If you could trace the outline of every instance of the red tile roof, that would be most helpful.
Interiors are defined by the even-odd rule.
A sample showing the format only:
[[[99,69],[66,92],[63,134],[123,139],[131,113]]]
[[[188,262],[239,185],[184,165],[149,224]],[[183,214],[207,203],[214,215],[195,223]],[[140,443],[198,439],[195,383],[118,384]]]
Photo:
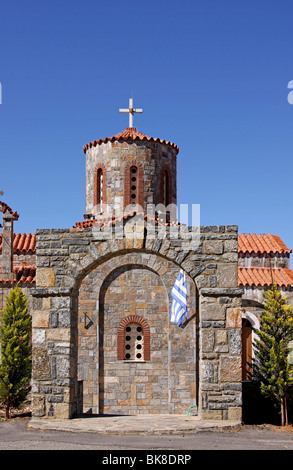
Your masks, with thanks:
[[[177,154],[179,151],[179,147],[173,143],[163,140],[156,138],[149,137],[142,133],[137,131],[135,127],[128,127],[122,132],[112,137],[103,139],[96,140],[85,145],[83,149],[85,154],[88,148],[94,147],[102,143],[112,142],[122,140],[126,141],[130,140],[135,141],[148,141],[167,145],[172,147],[177,150]]]
[[[254,234],[239,234],[238,239],[238,253],[275,253],[279,253],[283,254],[292,252],[282,241],[279,236],[268,234],[260,234],[258,235]]]
[[[1,264],[0,267],[0,283],[3,284],[22,283],[28,284],[32,284],[36,282],[36,266],[13,266],[14,279],[13,283],[12,281],[1,278],[2,268]]]
[[[36,235],[31,233],[27,234],[23,233],[23,234],[19,233],[18,234],[14,234],[13,239],[13,250],[14,254],[27,254],[27,253],[31,254],[35,253],[36,249]],[[0,253],[2,250],[2,234],[0,234]]]
[[[246,268],[248,267],[238,267],[238,284],[244,286],[259,286],[263,287],[265,286],[269,286],[275,283],[280,287],[284,286],[286,287],[293,286],[293,271],[289,269],[283,268],[256,267]]]

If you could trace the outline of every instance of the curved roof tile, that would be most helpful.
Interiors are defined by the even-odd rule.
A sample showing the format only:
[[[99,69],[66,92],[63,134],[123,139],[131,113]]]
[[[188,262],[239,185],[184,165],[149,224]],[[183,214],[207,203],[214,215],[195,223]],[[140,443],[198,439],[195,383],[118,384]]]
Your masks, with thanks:
[[[19,234],[14,234],[13,239],[13,250],[14,254],[24,254],[28,253],[32,254],[35,253],[36,249],[36,234],[25,234],[17,233]],[[2,250],[2,234],[0,234],[0,253]]]
[[[276,235],[266,234],[239,234],[238,239],[238,253],[279,253],[283,254],[292,252],[283,242],[280,237]]]
[[[130,140],[135,141],[148,141],[167,145],[173,147],[179,153],[179,147],[173,143],[162,139],[149,137],[142,133],[137,131],[135,127],[128,127],[122,132],[112,137],[96,140],[85,145],[83,149],[85,154],[88,148],[94,147],[103,143],[112,142],[122,140],[126,141]]]
[[[11,284],[15,283],[34,284],[36,281],[36,266],[30,265],[32,266],[15,266],[13,267],[14,279],[13,281],[1,278],[2,268],[2,266],[0,266],[0,284]]]
[[[259,286],[263,287],[265,286],[269,286],[275,283],[280,287],[284,286],[287,287],[293,286],[293,271],[289,269],[283,268],[256,267],[246,268],[248,267],[238,267],[238,284],[244,286]]]

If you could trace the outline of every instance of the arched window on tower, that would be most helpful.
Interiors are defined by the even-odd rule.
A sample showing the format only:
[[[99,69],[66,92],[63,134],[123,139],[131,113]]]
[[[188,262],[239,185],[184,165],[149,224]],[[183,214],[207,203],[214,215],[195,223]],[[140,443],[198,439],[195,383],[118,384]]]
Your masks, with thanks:
[[[160,184],[160,199],[161,203],[164,207],[163,212],[164,213],[166,218],[166,222],[169,222],[171,219],[170,206],[172,203],[171,181],[169,169],[163,168],[161,173]],[[162,214],[158,214],[161,216],[162,218]]]
[[[131,212],[136,211],[140,212],[144,206],[144,175],[143,166],[141,163],[134,160],[126,163],[124,173],[124,209]]]
[[[106,170],[100,166],[95,169],[94,180],[94,210],[96,214],[102,214],[103,212],[103,207],[106,203],[105,197],[106,193],[105,189],[107,189],[104,187],[106,180]]]
[[[137,189],[138,187],[138,171],[136,166],[131,166],[130,169],[130,202],[133,206],[134,205],[138,204],[138,197],[137,199],[138,193]]]
[[[163,174],[163,204],[167,207],[170,201],[169,200],[169,176],[167,171],[165,170]]]
[[[102,204],[103,202],[103,171],[100,167],[97,172],[97,204]]]

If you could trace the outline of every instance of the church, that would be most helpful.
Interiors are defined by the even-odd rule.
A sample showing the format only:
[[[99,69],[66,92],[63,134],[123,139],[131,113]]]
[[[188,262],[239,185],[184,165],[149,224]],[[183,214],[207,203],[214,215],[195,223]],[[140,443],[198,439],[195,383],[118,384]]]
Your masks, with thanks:
[[[86,413],[97,415],[186,414],[192,409],[204,420],[242,420],[242,381],[248,379],[247,358],[252,355],[253,327],[258,325],[263,302],[263,292],[276,281],[293,303],[293,274],[289,265],[290,251],[278,236],[238,234],[238,226],[185,226],[176,221],[178,146],[172,142],[147,136],[133,128],[133,113],[143,111],[135,109],[131,98],[128,109],[120,111],[129,113],[129,127],[114,136],[93,141],[85,145],[86,196],[84,219],[65,229],[38,229],[35,234],[17,234],[13,228],[20,216],[4,202],[0,203],[0,209],[3,215],[3,230],[0,242],[1,257],[0,294],[1,309],[12,286],[18,283],[28,296],[32,322],[33,368],[32,385],[32,416],[47,418],[69,418]],[[183,273],[186,284],[187,313],[180,326],[170,318],[173,288],[179,273]]]

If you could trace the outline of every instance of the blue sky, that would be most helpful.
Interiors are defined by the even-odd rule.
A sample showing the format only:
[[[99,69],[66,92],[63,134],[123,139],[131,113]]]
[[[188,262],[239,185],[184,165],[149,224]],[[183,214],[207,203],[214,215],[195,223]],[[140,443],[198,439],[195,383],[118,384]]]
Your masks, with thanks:
[[[119,107],[126,107],[133,91],[135,107],[143,107],[143,114],[135,116],[134,124],[138,130],[150,136],[172,141],[179,146],[177,187],[179,204],[201,204],[201,225],[237,224],[240,232],[277,234],[293,250],[292,185],[293,158],[293,106],[288,103],[288,82],[293,79],[293,2],[288,0],[155,0],[94,0],[52,0],[48,2],[11,0],[1,4],[0,31],[0,81],[2,85],[2,103],[0,107],[0,152],[1,164],[0,189],[5,192],[0,198],[21,214],[15,226],[15,232],[33,232],[38,228],[67,228],[82,220],[85,212],[85,158],[82,146],[93,140],[112,136],[124,130],[128,123],[127,115],[118,113]]]

